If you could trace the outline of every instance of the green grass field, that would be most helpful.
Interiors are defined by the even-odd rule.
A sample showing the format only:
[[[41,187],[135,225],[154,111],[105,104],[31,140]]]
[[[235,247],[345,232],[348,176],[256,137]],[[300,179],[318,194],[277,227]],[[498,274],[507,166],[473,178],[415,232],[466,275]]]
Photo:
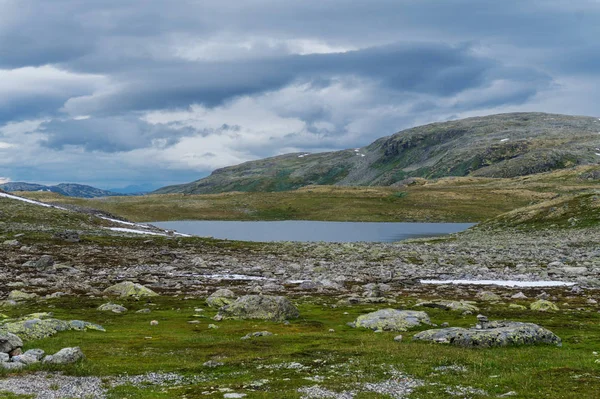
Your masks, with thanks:
[[[209,318],[215,314],[201,299],[163,298],[146,301],[123,301],[129,312],[120,315],[96,311],[101,299],[58,299],[13,310],[11,316],[32,311],[53,311],[58,318],[91,320],[103,324],[108,332],[63,332],[52,338],[27,343],[26,348],[40,347],[50,353],[66,346],[81,346],[88,360],[61,370],[71,375],[108,377],[125,374],[135,375],[150,372],[174,372],[198,379],[188,384],[169,388],[121,386],[110,390],[110,398],[221,398],[225,389],[247,393],[249,398],[299,398],[298,388],[316,384],[310,379],[319,379],[322,386],[338,391],[364,383],[377,383],[391,378],[386,373],[392,368],[422,380],[426,384],[412,394],[410,398],[431,398],[450,397],[445,393],[447,387],[464,386],[485,390],[489,395],[469,395],[460,397],[492,397],[512,391],[517,392],[519,398],[597,398],[600,391],[600,357],[591,354],[600,347],[600,336],[596,333],[600,315],[594,311],[573,311],[582,303],[568,303],[559,312],[546,314],[508,309],[507,305],[479,303],[484,313],[495,319],[507,318],[540,323],[563,338],[563,347],[540,346],[515,348],[465,349],[440,345],[410,342],[414,332],[405,333],[403,342],[393,342],[394,332],[379,333],[351,328],[345,325],[360,314],[390,305],[330,306],[337,302],[324,296],[297,300],[302,317],[287,324],[258,321],[213,321]],[[468,326],[474,323],[474,316],[463,316],[447,311],[427,309],[434,323],[448,322],[453,326]],[[272,332],[274,336],[240,340],[246,333],[265,330]],[[435,372],[436,366],[460,366],[464,371]],[[222,367],[210,368],[202,366],[208,359],[223,362]],[[415,303],[415,297],[398,297],[401,305],[410,306]],[[194,308],[205,308],[205,318],[194,317]],[[137,315],[134,311],[150,306],[152,313]],[[362,393],[364,398],[385,398],[372,393]],[[291,362],[306,366],[298,369],[288,367]],[[208,323],[216,323],[221,328],[209,330]],[[159,326],[150,326],[150,320],[159,320]],[[200,324],[188,324],[192,320],[199,320]]]

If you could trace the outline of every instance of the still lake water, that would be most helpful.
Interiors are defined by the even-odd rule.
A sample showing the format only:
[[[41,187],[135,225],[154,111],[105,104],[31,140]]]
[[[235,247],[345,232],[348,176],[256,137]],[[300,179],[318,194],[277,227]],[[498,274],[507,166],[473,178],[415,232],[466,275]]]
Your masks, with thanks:
[[[459,232],[465,230],[474,225],[470,223],[390,223],[368,222],[333,222],[311,221],[173,221],[171,222],[155,222],[151,224],[164,229],[175,230],[181,233],[223,239],[262,242],[290,241],[307,242],[393,242],[413,238],[436,236]]]

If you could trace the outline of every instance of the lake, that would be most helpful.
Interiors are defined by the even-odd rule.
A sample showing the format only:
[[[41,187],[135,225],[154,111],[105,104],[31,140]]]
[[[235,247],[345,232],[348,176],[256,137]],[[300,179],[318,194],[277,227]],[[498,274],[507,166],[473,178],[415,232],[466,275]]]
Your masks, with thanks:
[[[369,222],[333,222],[311,221],[172,221],[151,223],[158,227],[198,236],[213,237],[219,239],[265,242],[287,241],[310,242],[392,242],[413,238],[438,236],[462,231],[472,226],[472,223],[391,223]]]

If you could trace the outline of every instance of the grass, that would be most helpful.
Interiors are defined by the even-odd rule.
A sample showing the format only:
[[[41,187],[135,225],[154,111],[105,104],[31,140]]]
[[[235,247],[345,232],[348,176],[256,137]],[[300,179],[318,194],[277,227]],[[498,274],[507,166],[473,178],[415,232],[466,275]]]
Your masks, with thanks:
[[[90,375],[107,377],[128,374],[133,375],[159,371],[199,377],[195,383],[167,389],[150,386],[144,389],[127,386],[112,389],[110,398],[178,398],[223,397],[222,389],[248,393],[250,398],[298,398],[297,388],[317,384],[305,378],[324,377],[320,385],[338,391],[366,382],[378,382],[390,378],[385,374],[392,368],[425,381],[427,385],[413,394],[412,398],[440,398],[446,387],[459,385],[482,389],[494,396],[515,390],[520,398],[596,398],[600,388],[600,367],[592,354],[600,345],[596,329],[600,316],[597,312],[573,310],[582,304],[575,303],[557,313],[549,314],[509,310],[506,305],[479,304],[490,318],[506,318],[540,323],[563,338],[563,348],[544,346],[474,350],[410,342],[413,332],[405,333],[403,343],[393,342],[394,333],[374,333],[370,331],[353,329],[345,325],[360,314],[390,305],[332,306],[336,301],[328,296],[297,300],[302,317],[288,325],[259,321],[225,321],[217,323],[220,329],[208,329],[209,317],[215,314],[201,299],[153,298],[151,305],[145,301],[123,301],[129,312],[120,315],[96,311],[102,299],[64,298],[8,310],[11,316],[37,311],[53,311],[58,318],[88,320],[103,324],[108,332],[65,332],[48,339],[28,342],[25,349],[39,347],[51,353],[67,346],[80,346],[88,358],[84,362],[61,369],[67,374],[82,376]],[[453,326],[468,326],[474,322],[474,316],[463,316],[439,310],[426,309],[435,323],[449,322]],[[277,335],[244,341],[239,339],[248,332],[267,330]],[[465,372],[438,373],[433,368],[444,365],[458,365],[465,368]],[[213,359],[223,362],[225,366],[214,368],[203,367],[203,362]],[[206,308],[206,318],[193,317],[196,307]],[[413,297],[398,297],[400,303],[409,306],[415,302]],[[301,363],[306,369],[298,370],[284,366],[292,362]],[[135,310],[150,306],[152,314],[136,314]],[[253,381],[268,380],[263,387],[250,388]],[[150,326],[149,320],[159,320],[159,326]],[[196,318],[201,324],[188,324]],[[373,393],[363,397],[376,397]]]
[[[512,210],[551,199],[559,195],[568,195],[600,188],[597,180],[581,178],[596,167],[586,166],[561,171],[508,179],[476,178],[472,177],[450,178],[429,181],[421,180],[400,190],[396,187],[359,187],[311,186],[292,191],[264,193],[256,192],[247,193],[235,192],[205,195],[168,194],[133,197],[113,197],[97,199],[86,199],[63,197],[53,193],[37,192],[20,193],[28,198],[95,208],[141,222],[179,220],[301,220],[397,222],[403,221],[458,222],[479,222]]]

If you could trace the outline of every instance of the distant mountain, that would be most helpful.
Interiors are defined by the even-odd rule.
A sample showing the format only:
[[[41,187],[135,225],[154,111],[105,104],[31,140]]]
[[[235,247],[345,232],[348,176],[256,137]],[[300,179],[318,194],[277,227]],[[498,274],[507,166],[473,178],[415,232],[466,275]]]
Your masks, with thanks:
[[[68,184],[64,183],[54,186],[50,186],[21,182],[9,182],[11,183],[0,184],[0,188],[7,192],[26,191],[44,191],[57,193],[66,196],[75,197],[90,198],[110,196],[116,196],[120,194],[100,189],[85,185],[75,184]]]
[[[410,177],[436,178],[450,176],[515,177],[570,167],[582,164],[597,164],[600,160],[600,122],[599,118],[539,113],[509,113],[430,124],[405,130],[377,140],[366,147],[332,152],[311,154],[295,153],[245,163],[216,170],[209,176],[191,183],[161,188],[154,193],[215,193],[231,191],[280,191],[291,190],[308,185],[384,186],[398,184]]]

